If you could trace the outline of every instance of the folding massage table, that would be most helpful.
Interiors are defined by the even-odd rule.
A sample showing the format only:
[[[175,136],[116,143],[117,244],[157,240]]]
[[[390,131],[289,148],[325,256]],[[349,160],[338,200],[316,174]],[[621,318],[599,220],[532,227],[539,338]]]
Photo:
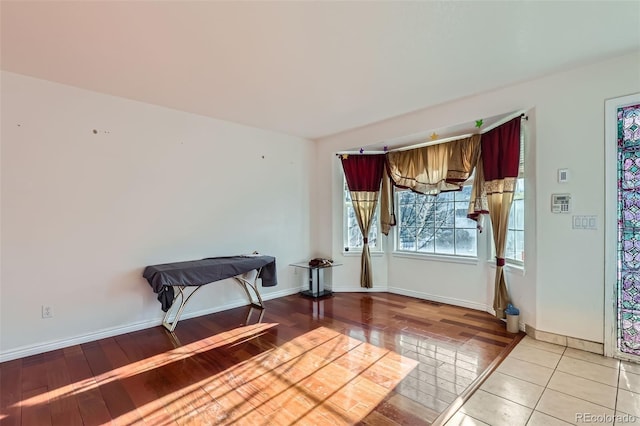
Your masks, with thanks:
[[[162,323],[164,327],[173,332],[187,303],[196,292],[204,285],[229,278],[233,278],[244,290],[249,300],[250,306],[264,310],[265,307],[258,289],[257,279],[261,279],[263,288],[277,285],[275,257],[255,254],[223,257],[206,258],[201,260],[188,261],[147,266],[143,272],[143,276],[158,295],[158,299],[162,305],[162,309],[165,313]],[[249,291],[249,286],[258,298],[256,303]],[[171,315],[175,310],[174,320],[170,320]],[[175,303],[180,297],[180,304]],[[191,291],[186,291],[189,286]]]

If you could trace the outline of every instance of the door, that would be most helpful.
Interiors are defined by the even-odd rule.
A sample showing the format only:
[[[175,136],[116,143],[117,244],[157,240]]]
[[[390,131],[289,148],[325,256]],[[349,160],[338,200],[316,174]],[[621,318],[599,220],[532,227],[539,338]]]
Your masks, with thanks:
[[[623,359],[640,361],[640,93],[606,101],[605,109],[606,176],[605,183],[605,332],[605,355]]]

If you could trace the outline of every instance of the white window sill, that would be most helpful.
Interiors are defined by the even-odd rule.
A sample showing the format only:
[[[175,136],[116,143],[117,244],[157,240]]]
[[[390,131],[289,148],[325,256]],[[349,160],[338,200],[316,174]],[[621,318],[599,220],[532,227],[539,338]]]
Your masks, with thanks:
[[[476,257],[449,255],[426,253],[421,253],[405,252],[395,251],[392,253],[393,257],[415,259],[429,261],[447,262],[452,263],[465,264],[478,265],[478,258]]]

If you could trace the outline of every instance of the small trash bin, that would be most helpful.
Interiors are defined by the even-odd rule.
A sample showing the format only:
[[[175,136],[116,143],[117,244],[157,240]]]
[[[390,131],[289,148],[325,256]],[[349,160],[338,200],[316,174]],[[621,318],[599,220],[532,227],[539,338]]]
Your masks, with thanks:
[[[505,310],[506,317],[507,323],[507,331],[510,333],[519,333],[519,309],[515,308],[512,304],[508,304]]]
[[[507,320],[507,331],[510,333],[518,333],[519,331],[519,315],[511,315],[507,314],[506,316]]]

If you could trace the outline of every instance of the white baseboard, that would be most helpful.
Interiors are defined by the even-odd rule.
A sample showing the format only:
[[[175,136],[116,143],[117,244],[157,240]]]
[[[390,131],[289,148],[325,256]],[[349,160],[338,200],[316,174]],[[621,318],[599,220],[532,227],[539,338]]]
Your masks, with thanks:
[[[604,344],[600,342],[595,342],[587,340],[558,334],[539,330],[530,325],[527,324],[525,328],[527,335],[537,340],[558,345],[603,355],[604,351]]]
[[[7,361],[89,342],[162,325],[162,316],[152,319],[110,328],[69,338],[57,340],[31,345],[23,346],[0,353],[0,362]],[[350,286],[332,286],[331,291],[336,292],[388,292],[416,298],[454,305],[487,312],[493,312],[492,307],[475,302],[461,299],[445,297],[388,286],[379,286],[371,288],[366,288]],[[219,312],[247,305],[247,301],[243,299],[237,299],[227,304],[197,311],[184,313],[181,320]],[[263,295],[263,300],[270,300],[298,293],[306,288],[301,287],[283,290]]]
[[[472,309],[491,313],[493,310],[491,306],[467,300],[447,297],[439,296],[427,293],[414,291],[395,287],[389,287],[388,292],[416,298],[426,300],[448,304]]]
[[[387,286],[375,286],[371,288],[366,288],[358,286],[357,287],[353,286],[334,286],[329,289],[334,292],[388,292],[389,290]]]
[[[372,288],[368,288],[348,286],[334,286],[330,289],[334,292],[386,292],[403,295],[420,299],[438,302],[482,311],[495,314],[492,307],[490,306],[467,300],[439,296],[427,293],[408,290],[391,286],[375,286]]]
[[[8,361],[24,357],[38,354],[71,346],[85,343],[158,326],[162,324],[162,316],[152,319],[115,327],[107,328],[102,330],[73,337],[24,346],[0,353],[0,362]],[[219,312],[248,305],[246,299],[237,299],[227,304],[193,312],[186,312],[181,316],[181,320]],[[301,291],[298,287],[291,289],[287,289],[265,295],[262,295],[263,300],[269,300],[295,294]]]

